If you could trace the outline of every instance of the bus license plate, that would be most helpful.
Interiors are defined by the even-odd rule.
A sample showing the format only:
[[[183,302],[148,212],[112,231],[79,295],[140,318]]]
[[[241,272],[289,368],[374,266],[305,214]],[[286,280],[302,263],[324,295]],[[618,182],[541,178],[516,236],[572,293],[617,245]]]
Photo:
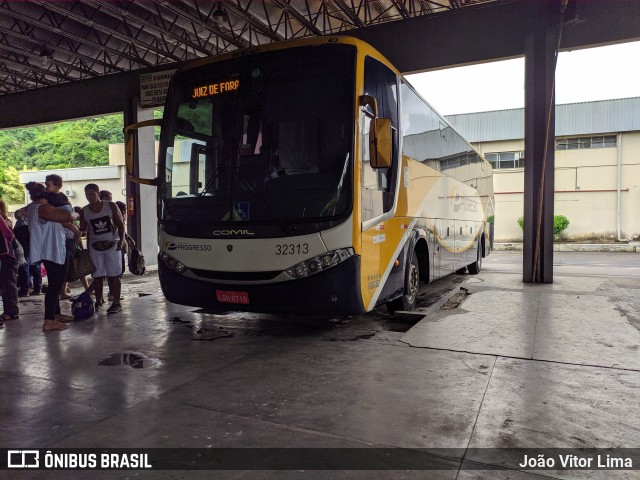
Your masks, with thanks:
[[[218,302],[224,303],[239,304],[249,304],[249,297],[247,292],[232,291],[228,291],[216,290],[216,295]]]

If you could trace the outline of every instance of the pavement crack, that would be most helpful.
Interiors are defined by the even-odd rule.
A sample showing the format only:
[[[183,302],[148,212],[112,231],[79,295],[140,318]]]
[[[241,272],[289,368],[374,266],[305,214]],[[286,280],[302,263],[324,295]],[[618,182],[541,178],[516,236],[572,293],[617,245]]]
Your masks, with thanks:
[[[490,372],[488,377],[486,386],[482,396],[475,420],[474,421],[472,429],[463,455],[460,462],[460,466],[458,470],[458,475],[465,459],[471,442],[477,425],[480,414],[482,410],[487,392],[489,388],[493,373],[494,372],[498,357],[496,356]]]

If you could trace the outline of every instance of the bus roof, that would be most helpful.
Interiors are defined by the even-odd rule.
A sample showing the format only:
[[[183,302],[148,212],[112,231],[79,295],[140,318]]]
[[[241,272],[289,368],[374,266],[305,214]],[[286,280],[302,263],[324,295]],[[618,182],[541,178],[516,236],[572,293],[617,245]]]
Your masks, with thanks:
[[[232,52],[205,58],[194,61],[179,69],[177,73],[191,70],[205,65],[243,56],[256,54],[264,52],[274,51],[306,46],[313,46],[339,43],[353,45],[360,51],[381,61],[399,75],[400,73],[381,53],[368,43],[354,37],[346,36],[321,36],[290,40],[236,50]]]

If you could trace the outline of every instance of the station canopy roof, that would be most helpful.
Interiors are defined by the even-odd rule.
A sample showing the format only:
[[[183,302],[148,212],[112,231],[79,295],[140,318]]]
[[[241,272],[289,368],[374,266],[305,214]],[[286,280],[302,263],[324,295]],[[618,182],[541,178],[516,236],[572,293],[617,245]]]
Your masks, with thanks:
[[[347,34],[351,30],[377,24],[433,14],[483,3],[491,3],[495,0],[235,0],[219,1],[197,0],[76,0],[22,1],[0,0],[0,95],[4,95],[111,74],[186,61],[228,52],[238,49],[289,39],[330,34]]]

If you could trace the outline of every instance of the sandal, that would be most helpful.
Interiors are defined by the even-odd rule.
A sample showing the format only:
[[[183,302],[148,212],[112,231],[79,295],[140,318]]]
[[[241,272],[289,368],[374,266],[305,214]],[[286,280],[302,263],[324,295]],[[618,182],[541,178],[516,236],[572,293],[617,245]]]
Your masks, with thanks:
[[[0,321],[4,321],[13,320],[19,319],[19,314],[14,315],[12,316],[5,313],[1,315],[0,316]]]

